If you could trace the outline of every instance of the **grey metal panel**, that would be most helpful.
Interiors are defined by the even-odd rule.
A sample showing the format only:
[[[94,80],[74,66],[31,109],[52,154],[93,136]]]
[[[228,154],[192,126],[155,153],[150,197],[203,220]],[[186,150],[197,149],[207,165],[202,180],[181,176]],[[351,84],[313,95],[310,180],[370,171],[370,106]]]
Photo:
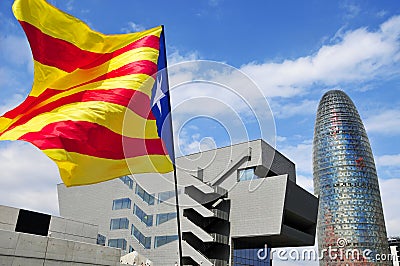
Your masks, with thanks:
[[[289,180],[287,186],[285,205],[285,211],[289,211],[295,214],[311,224],[316,225],[318,211],[318,198],[317,198],[293,182]]]
[[[261,140],[262,154],[262,166],[268,170],[273,172],[277,175],[287,174],[291,181],[296,182],[295,164],[282,154],[267,143]]]
[[[254,236],[280,234],[281,228],[284,202],[286,190],[287,176],[283,175],[269,178],[238,182],[236,186],[229,193],[229,197],[231,201],[231,212],[230,216],[231,222],[231,235],[234,239],[235,237]]]
[[[232,203],[231,212],[231,222],[232,226],[231,237],[237,240],[237,245],[249,248],[262,248],[266,244],[271,247],[314,245],[318,201],[316,197],[299,187],[285,175],[250,181],[240,182],[229,194]]]

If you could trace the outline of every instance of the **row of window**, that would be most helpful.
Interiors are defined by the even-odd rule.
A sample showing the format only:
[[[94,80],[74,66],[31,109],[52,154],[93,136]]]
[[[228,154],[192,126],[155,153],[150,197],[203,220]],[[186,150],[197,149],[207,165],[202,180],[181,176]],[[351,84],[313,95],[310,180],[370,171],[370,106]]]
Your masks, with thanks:
[[[176,212],[173,212],[169,213],[165,213],[157,214],[156,219],[156,225],[159,225],[168,221],[177,217],[177,213]]]
[[[134,182],[133,179],[126,175],[127,176],[124,176],[120,177],[120,180],[131,189],[133,189]]]
[[[135,191],[136,195],[137,195],[145,202],[149,205],[154,205],[154,194],[150,194],[147,192],[141,187],[137,184],[136,183],[136,187]]]
[[[327,142],[326,144],[321,145],[317,145],[316,148],[319,149],[315,151],[315,155],[326,155],[326,153],[329,153],[333,155],[336,154],[352,154],[357,153],[369,155],[367,154],[371,152],[370,148],[365,145],[360,145],[352,147],[352,145],[331,145],[333,144]],[[340,150],[344,151],[346,152],[340,152]]]
[[[153,225],[153,215],[149,215],[147,214],[135,204],[134,205],[134,213],[139,219],[141,221],[149,227]]]
[[[109,239],[108,244],[109,247],[119,248],[123,250],[126,250],[127,243],[126,239],[120,238],[118,239]],[[134,251],[134,248],[130,245],[129,244],[129,249],[128,251],[129,253]]]
[[[372,206],[364,206],[346,205],[338,205],[334,206],[327,204],[323,205],[320,206],[325,206],[325,208],[330,208],[331,210],[338,211],[345,213],[348,211],[352,211],[352,210],[368,212],[373,213],[371,212],[376,212],[376,208],[375,208]]]
[[[127,198],[123,198],[119,199],[113,200],[113,203],[112,210],[126,209],[130,209],[131,207],[131,199]]]
[[[161,203],[168,200],[169,199],[175,197],[175,191],[173,190],[171,191],[160,192],[158,195],[158,203]],[[179,194],[179,191],[178,192]]]
[[[151,237],[145,237],[136,227],[132,226],[132,234],[145,249],[150,249],[151,247]],[[157,248],[174,241],[178,240],[178,235],[169,235],[165,236],[155,236],[154,241],[154,248]],[[109,239],[108,244],[109,247],[119,248],[126,251],[127,243],[126,239],[120,238],[116,239]],[[134,250],[133,246],[129,246],[129,252],[135,251]]]
[[[330,167],[331,168],[317,169],[313,170],[320,176],[327,179],[332,179],[335,177],[343,176],[358,177],[366,179],[370,179],[371,177],[375,176],[375,174],[369,171],[352,171],[350,172],[346,171],[342,171],[338,172],[336,168]],[[344,173],[346,174],[341,174]]]
[[[153,225],[153,215],[149,215],[147,214],[135,204],[134,205],[134,213],[138,218],[138,219],[149,227]],[[129,228],[129,222],[128,218],[114,218],[116,219],[111,219],[110,226],[110,230],[127,229]],[[177,216],[176,212],[173,212],[169,213],[161,213],[156,215],[156,225],[159,225],[177,217]]]
[[[316,121],[319,125],[324,124],[324,125],[332,123],[344,123],[348,122],[349,125],[354,120],[355,117],[350,113],[345,114],[345,113],[338,111],[340,112],[338,112],[334,114],[327,114],[321,115],[317,117]]]
[[[127,241],[124,239],[109,239],[108,244],[109,247],[119,248],[123,250],[126,250]]]
[[[146,249],[150,249],[151,247],[151,237],[147,237],[142,234],[133,224],[132,227],[131,233],[142,246]]]
[[[360,159],[360,156],[357,156],[357,154],[344,154],[346,155],[342,155],[330,156],[326,158],[318,158],[318,160],[315,160],[315,163],[320,164],[333,161],[341,161],[345,163],[353,163]],[[362,158],[361,156],[363,162],[373,162],[373,158],[369,157],[368,154],[363,154]]]
[[[128,229],[129,227],[129,220],[126,218],[118,218],[116,219],[111,219],[110,228],[110,230],[124,229]]]
[[[136,183],[135,190],[135,194],[139,196],[141,199],[149,205],[154,205],[155,200],[155,194],[151,194],[145,191],[142,187],[137,184]],[[176,191],[172,190],[170,191],[160,192],[158,195],[158,203],[161,203],[175,196],[175,192]],[[120,177],[120,180],[131,189],[133,189],[135,181],[129,176],[127,175],[125,176]],[[178,194],[181,194],[182,190],[178,190]]]
[[[154,240],[154,248],[156,248],[164,245],[174,241],[178,240],[178,235],[169,235],[167,236],[156,236]]]

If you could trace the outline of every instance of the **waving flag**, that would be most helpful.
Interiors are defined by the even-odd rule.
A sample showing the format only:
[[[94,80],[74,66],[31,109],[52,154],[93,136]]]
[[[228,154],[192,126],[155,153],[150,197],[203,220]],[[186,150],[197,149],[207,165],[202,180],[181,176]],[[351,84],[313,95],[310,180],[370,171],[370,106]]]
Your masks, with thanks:
[[[155,74],[162,68],[166,67],[163,30],[161,26],[143,32],[115,35],[106,35],[93,31],[83,22],[55,8],[43,0],[16,0],[13,6],[13,11],[25,32],[31,47],[34,61],[34,79],[32,89],[26,100],[17,107],[0,117],[0,140],[23,140],[31,143],[41,150],[58,165],[61,177],[66,186],[70,186],[97,183],[131,173],[140,173],[155,172],[165,173],[173,170],[172,140],[169,115],[170,111],[167,74]]]

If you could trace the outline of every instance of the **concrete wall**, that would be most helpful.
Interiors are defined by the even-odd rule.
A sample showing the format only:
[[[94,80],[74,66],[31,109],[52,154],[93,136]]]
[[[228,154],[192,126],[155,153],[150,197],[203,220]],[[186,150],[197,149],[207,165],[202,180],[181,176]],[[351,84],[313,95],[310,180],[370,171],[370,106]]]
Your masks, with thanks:
[[[264,179],[258,179],[251,181],[245,181],[239,182],[229,194],[229,198],[231,199],[231,211],[230,215],[231,227],[231,236],[234,238],[248,236],[279,235],[281,231],[283,209],[285,198],[287,179],[287,175],[281,176],[271,177]]]
[[[85,223],[59,217],[52,216],[50,222],[49,232],[49,236],[56,238],[95,244],[97,243],[98,226],[93,224]]]
[[[62,217],[51,216],[48,234],[50,237],[89,243],[96,244],[97,238],[98,227],[97,225],[74,220],[62,218]],[[15,231],[16,226],[20,209],[6,206],[0,205],[0,230]]]
[[[97,245],[49,237],[21,233],[10,231],[0,230],[0,265],[4,266],[17,265],[42,266],[47,265],[120,265],[120,249],[109,248]]]
[[[16,223],[18,218],[19,210],[19,209],[2,205],[0,205],[0,230],[4,230],[13,231],[15,230]]]

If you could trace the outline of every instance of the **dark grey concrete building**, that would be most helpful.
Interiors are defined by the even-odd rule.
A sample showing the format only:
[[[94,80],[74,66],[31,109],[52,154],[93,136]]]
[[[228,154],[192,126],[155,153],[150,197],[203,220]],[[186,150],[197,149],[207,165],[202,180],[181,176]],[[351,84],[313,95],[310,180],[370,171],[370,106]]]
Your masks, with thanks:
[[[177,168],[182,235],[183,259],[184,265],[270,265],[269,258],[256,255],[267,244],[268,248],[307,246],[314,244],[318,202],[317,198],[300,187],[296,183],[295,164],[262,140],[256,140],[239,144],[177,158]],[[99,232],[106,245],[120,248],[127,253],[134,250],[150,259],[156,265],[174,265],[178,258],[178,241],[174,186],[172,173],[163,175],[157,174],[144,174],[124,177],[95,185],[67,188],[62,183],[58,187],[60,212],[63,217],[75,218],[99,225]]]

